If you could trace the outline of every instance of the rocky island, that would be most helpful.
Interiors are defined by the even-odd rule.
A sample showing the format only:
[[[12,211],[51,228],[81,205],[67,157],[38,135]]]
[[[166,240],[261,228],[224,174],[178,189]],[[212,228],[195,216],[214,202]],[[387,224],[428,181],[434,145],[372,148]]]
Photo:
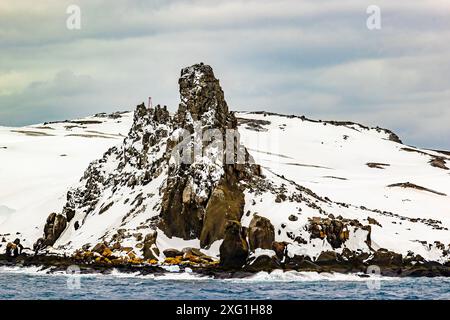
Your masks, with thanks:
[[[79,266],[83,272],[119,270],[146,273],[163,273],[174,267],[216,277],[239,277],[260,271],[285,270],[324,272],[365,273],[375,265],[383,275],[406,276],[450,276],[450,241],[449,154],[442,151],[424,150],[404,145],[398,136],[386,129],[368,127],[350,122],[312,120],[302,116],[287,116],[266,112],[235,113],[230,111],[219,82],[210,66],[200,63],[183,69],[179,79],[180,105],[173,115],[165,106],[138,105],[132,116],[128,113],[100,114],[84,121],[47,124],[13,133],[31,139],[31,132],[39,132],[42,139],[57,137],[59,130],[64,130],[64,139],[91,136],[89,140],[108,137],[124,141],[109,147],[102,157],[91,162],[78,182],[67,188],[60,210],[50,212],[32,211],[35,218],[29,222],[13,210],[8,218],[0,222],[0,265],[40,266],[62,271],[73,264]],[[131,125],[126,136],[91,130],[93,125],[112,124],[128,117]],[[4,250],[16,239],[26,247],[20,255],[14,256]],[[275,136],[278,144],[275,150],[264,144]],[[10,152],[7,146],[0,153]]]

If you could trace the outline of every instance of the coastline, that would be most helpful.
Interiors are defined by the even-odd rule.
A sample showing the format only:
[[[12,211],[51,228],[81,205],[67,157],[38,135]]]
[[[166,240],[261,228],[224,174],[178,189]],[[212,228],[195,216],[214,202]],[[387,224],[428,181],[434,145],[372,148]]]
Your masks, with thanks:
[[[126,274],[147,275],[162,275],[175,272],[190,272],[195,275],[208,277],[214,279],[238,279],[252,276],[260,272],[287,271],[326,273],[347,274],[345,275],[356,274],[362,278],[367,278],[371,276],[368,270],[369,265],[365,264],[356,265],[352,263],[336,263],[332,264],[319,262],[315,263],[311,262],[298,265],[294,268],[287,265],[282,265],[278,268],[260,267],[250,265],[246,265],[239,269],[228,269],[215,265],[197,265],[159,264],[153,265],[145,263],[141,264],[130,264],[114,265],[102,263],[82,261],[69,257],[42,255],[22,255],[13,259],[7,259],[4,254],[0,254],[0,267],[17,267],[21,268],[34,267],[38,267],[50,274],[55,273],[67,272],[69,274],[73,273],[70,268],[77,267],[76,273],[83,274],[100,274],[109,275],[115,271]],[[389,265],[379,266],[380,273],[371,273],[373,274],[385,277],[450,277],[450,265],[433,262],[426,262],[419,264]]]

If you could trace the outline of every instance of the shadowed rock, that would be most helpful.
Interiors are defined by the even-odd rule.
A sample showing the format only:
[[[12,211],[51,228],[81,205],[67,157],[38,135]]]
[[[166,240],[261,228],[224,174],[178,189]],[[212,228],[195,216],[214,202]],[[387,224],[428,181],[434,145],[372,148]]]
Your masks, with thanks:
[[[193,144],[202,151],[200,157],[194,158],[190,155],[191,162],[177,165],[169,164],[167,185],[164,191],[159,227],[170,237],[179,237],[186,239],[200,238],[202,247],[206,247],[216,240],[224,238],[226,220],[240,220],[243,213],[244,197],[239,184],[240,180],[259,172],[259,168],[255,169],[248,153],[240,144],[238,134],[229,147],[236,160],[238,151],[242,151],[244,155],[244,163],[234,164],[226,164],[227,137],[226,133],[227,129],[237,129],[237,121],[233,114],[229,112],[219,80],[215,78],[212,67],[200,63],[183,69],[179,80],[181,101],[177,112],[174,117],[174,127],[182,129],[190,135],[189,148],[181,150],[181,156],[192,150]],[[179,137],[175,136],[172,142],[168,144],[167,154],[172,154],[174,150],[181,141]],[[207,129],[214,130],[215,136],[205,140],[202,135]]]
[[[272,249],[272,244],[275,239],[275,233],[274,228],[269,219],[256,215],[255,214],[250,223],[248,231],[248,235],[250,250],[253,251],[257,248],[268,249]]]
[[[44,231],[44,239],[43,244],[46,245],[53,245],[62,233],[66,227],[67,223],[67,222],[66,218],[62,215],[61,214],[51,213],[47,219],[46,226],[45,224]]]
[[[220,266],[229,269],[240,269],[245,263],[247,259],[248,255],[248,246],[247,242],[245,238],[242,234],[242,229],[240,223],[237,221],[229,221],[226,225],[225,235],[224,240],[220,248]]]

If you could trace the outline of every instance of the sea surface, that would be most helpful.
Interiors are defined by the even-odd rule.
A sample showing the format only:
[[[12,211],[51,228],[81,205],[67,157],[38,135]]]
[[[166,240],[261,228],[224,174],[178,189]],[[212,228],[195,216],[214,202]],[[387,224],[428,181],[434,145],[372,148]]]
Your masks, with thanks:
[[[445,299],[450,300],[450,278],[390,278],[377,276],[369,278],[363,278],[357,275],[325,274],[298,272],[287,272],[259,273],[249,278],[241,279],[217,280],[198,276],[188,272],[169,272],[162,276],[147,275],[143,276],[114,272],[110,275],[91,274],[85,275],[61,273],[55,274],[49,274],[36,268],[14,268],[0,267],[0,299],[129,299],[136,300],[161,299],[168,300],[191,299],[263,299],[298,300],[321,299],[356,299],[360,300],[375,299]]]

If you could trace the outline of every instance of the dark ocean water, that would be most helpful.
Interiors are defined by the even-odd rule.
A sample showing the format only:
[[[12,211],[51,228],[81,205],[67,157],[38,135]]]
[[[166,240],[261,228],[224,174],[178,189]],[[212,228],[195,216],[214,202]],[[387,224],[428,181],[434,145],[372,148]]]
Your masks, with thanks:
[[[78,275],[54,274],[50,275],[30,269],[0,269],[0,299],[162,299],[166,300],[179,299],[287,299],[298,300],[321,299],[450,299],[450,278],[376,278],[364,279],[354,275],[321,275],[314,273],[279,273],[271,274],[261,273],[247,279],[227,280],[216,280],[204,278],[200,278],[188,273],[169,273],[164,276],[137,276],[120,274],[106,275]]]

